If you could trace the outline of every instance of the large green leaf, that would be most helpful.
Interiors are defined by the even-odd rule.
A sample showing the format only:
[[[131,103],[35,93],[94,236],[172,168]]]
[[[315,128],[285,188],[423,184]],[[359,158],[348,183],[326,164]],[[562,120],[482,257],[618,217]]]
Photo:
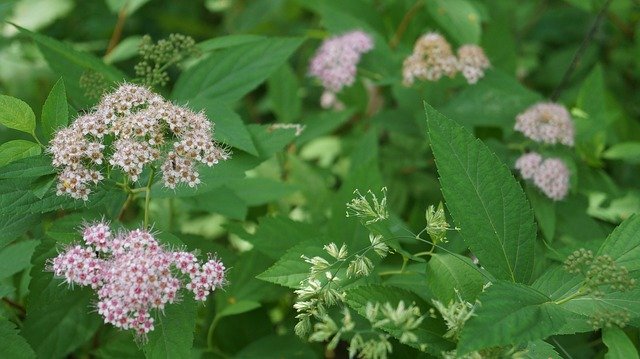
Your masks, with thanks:
[[[289,123],[295,121],[301,115],[302,101],[299,92],[299,86],[297,78],[295,74],[289,65],[285,64],[278,69],[269,79],[267,83],[272,110],[275,114],[279,122]]]
[[[30,177],[37,177],[54,173],[55,171],[51,164],[51,159],[46,156],[34,156],[19,160],[0,168],[0,179],[20,178],[24,179]]]
[[[33,350],[29,345],[24,338],[19,335],[13,323],[9,322],[6,318],[0,317],[0,344],[0,357],[4,358],[19,359],[35,358],[36,356]]]
[[[304,342],[298,337],[292,334],[286,335],[278,335],[274,334],[262,338],[250,344],[241,350],[235,357],[237,359],[252,359],[256,358],[265,359],[273,359],[290,358],[294,359],[321,358],[318,352],[314,351],[311,346]]]
[[[6,247],[0,250],[0,279],[10,276],[21,271],[30,266],[31,262],[31,257],[35,249],[39,242],[35,240],[27,240],[25,241],[21,241]]]
[[[405,290],[395,287],[380,285],[371,285],[369,286],[361,286],[347,290],[346,303],[360,314],[364,316],[367,303],[378,303],[382,305],[387,302],[396,307],[401,300],[406,305],[414,304],[418,306],[423,314],[427,314],[430,306],[417,295]],[[427,315],[420,326],[412,332],[418,337],[417,343],[406,343],[419,349],[420,344],[427,344],[425,350],[429,353],[435,355],[441,355],[442,351],[447,351],[452,349],[453,344],[442,337],[446,330],[440,321]],[[400,338],[402,330],[391,325],[381,327],[395,337]]]
[[[598,255],[602,255],[606,254],[611,256],[615,260],[618,265],[626,267],[632,275],[640,269],[640,216],[636,214],[632,216],[620,224],[606,239],[598,251]]]
[[[536,238],[536,230],[532,211],[521,188],[507,167],[480,141],[474,138],[466,129],[441,115],[430,106],[426,104],[426,111],[429,130],[429,137],[435,158],[446,203],[465,241],[484,267],[497,278],[516,282],[527,283],[531,278],[534,259],[534,242]]]
[[[227,103],[238,100],[268,78],[272,73],[282,66],[295,50],[299,47],[303,40],[298,38],[272,38],[258,43],[251,43],[222,50],[213,54],[208,58],[190,68],[179,77],[173,92],[172,97],[177,100],[188,101],[203,99]]]
[[[308,257],[319,256],[327,257],[326,253],[322,250],[322,245],[314,243],[305,242],[295,246],[288,251],[271,267],[255,277],[259,279],[291,288],[295,289],[299,288],[301,282],[309,277],[310,265],[301,258],[301,254]]]
[[[21,32],[34,40],[51,68],[65,79],[65,86],[70,98],[74,100],[77,106],[84,107],[91,104],[91,100],[85,97],[84,93],[79,84],[80,77],[87,72],[94,72],[104,76],[105,80],[112,83],[124,80],[127,77],[117,69],[106,64],[98,58],[91,54],[79,51],[75,49],[70,45],[44,35],[30,31],[24,28],[18,27]]]
[[[32,346],[39,358],[56,358],[63,357],[89,340],[102,321],[92,307],[92,293],[90,289],[84,288],[76,288],[72,289],[59,279],[54,279],[52,273],[45,271],[45,264],[47,260],[56,256],[55,240],[45,240],[37,247],[32,260],[31,281],[29,285],[29,293],[27,311],[27,316],[22,329],[22,334]]]
[[[148,334],[148,341],[143,347],[146,357],[156,359],[186,358],[191,357],[196,321],[196,314],[197,305],[191,296],[187,294],[180,303],[168,305],[164,311],[156,316],[155,329]]]
[[[35,115],[29,105],[20,99],[4,95],[0,95],[0,124],[1,124],[9,128],[15,129],[30,134],[34,134],[36,124],[35,121]]]
[[[472,302],[476,299],[486,281],[479,268],[468,258],[453,254],[434,254],[428,263],[426,272],[427,284],[440,301],[447,303],[452,300],[456,300],[456,289],[463,299],[467,301]]]
[[[602,340],[608,348],[608,351],[604,359],[639,359],[638,351],[630,339],[623,330],[615,326],[611,327],[605,328],[602,331]]]
[[[0,145],[0,166],[3,166],[14,161],[25,158],[37,155],[41,153],[41,147],[36,143],[31,141],[23,140],[12,140],[7,142]]]
[[[63,79],[61,77],[56,83],[49,94],[43,106],[41,119],[42,123],[42,133],[46,141],[49,141],[53,136],[53,135],[59,128],[67,126],[69,113],[65,87]]]
[[[426,7],[429,13],[448,34],[460,45],[471,43],[477,44],[480,40],[481,32],[480,15],[474,6],[466,0],[432,0],[426,2]]]
[[[461,333],[458,348],[458,354],[463,354],[483,348],[513,344],[525,343],[533,340],[545,338],[553,334],[565,324],[565,312],[546,295],[530,287],[521,284],[502,281],[496,282],[480,296],[481,306],[475,311],[476,315],[467,321]]]

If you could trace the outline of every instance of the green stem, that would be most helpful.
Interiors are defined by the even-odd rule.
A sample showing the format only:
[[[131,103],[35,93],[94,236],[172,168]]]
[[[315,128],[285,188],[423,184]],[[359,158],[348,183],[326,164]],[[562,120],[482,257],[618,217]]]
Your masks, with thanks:
[[[584,291],[584,287],[581,287],[579,290],[574,293],[564,298],[558,300],[554,302],[555,304],[560,305],[565,303],[573,299],[577,298],[587,293]]]
[[[151,186],[153,182],[155,176],[155,172],[156,172],[155,168],[151,168],[151,172],[147,186],[143,188],[145,195],[144,216],[144,228],[148,228],[149,220],[149,207],[151,196]]]

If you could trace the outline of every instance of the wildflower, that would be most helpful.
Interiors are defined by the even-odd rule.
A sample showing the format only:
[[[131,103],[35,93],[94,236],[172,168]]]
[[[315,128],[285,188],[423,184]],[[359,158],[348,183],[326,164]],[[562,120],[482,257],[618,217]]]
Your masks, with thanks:
[[[458,62],[452,51],[451,46],[444,37],[437,33],[432,32],[422,35],[416,42],[414,48],[413,53],[404,60],[403,65],[403,85],[410,86],[414,83],[416,79],[423,81],[436,81],[445,76],[454,77],[458,69]]]
[[[574,146],[574,126],[569,113],[565,107],[559,104],[553,103],[537,103],[526,110],[516,117],[516,123],[514,129],[522,133],[527,137],[537,142],[548,144],[561,144],[569,146]]]
[[[442,242],[446,242],[446,234],[450,227],[446,219],[444,211],[443,204],[439,203],[437,210],[432,204],[428,207],[425,215],[427,224],[426,229],[427,233],[431,238],[434,243]]]
[[[106,322],[124,330],[133,329],[141,339],[155,327],[151,311],[164,309],[166,304],[174,303],[178,298],[178,291],[183,287],[193,292],[196,300],[204,301],[211,292],[225,284],[225,267],[219,260],[211,258],[205,263],[201,265],[192,253],[170,251],[157,242],[151,233],[138,229],[113,235],[105,222],[99,222],[85,227],[82,234],[85,246],[77,245],[71,246],[51,260],[50,268],[56,276],[64,278],[70,285],[90,286],[98,295],[97,310]],[[188,285],[183,284],[187,279]]]
[[[534,184],[549,198],[556,201],[562,200],[568,194],[570,175],[569,170],[562,160],[555,158],[550,158],[544,159],[538,154],[534,152],[530,152],[521,156],[516,162],[515,166],[519,171],[522,177],[528,180],[532,179]]]
[[[88,195],[91,191],[88,184],[96,184],[104,178],[100,170],[103,164],[119,169],[133,182],[137,182],[146,166],[155,166],[157,162],[162,161],[161,169],[165,187],[174,188],[181,182],[193,187],[200,183],[199,176],[195,166],[198,162],[210,166],[229,158],[229,153],[214,142],[212,135],[212,124],[203,113],[197,113],[166,101],[160,96],[143,87],[130,84],[122,84],[117,90],[104,96],[98,105],[94,110],[79,117],[69,127],[58,130],[47,151],[51,153],[53,166],[61,169],[58,179],[58,195],[67,194],[74,198],[88,199]],[[111,155],[105,158],[106,153]]]
[[[356,189],[353,193],[357,196],[347,204],[347,211],[346,216],[349,217],[355,216],[361,218],[365,224],[371,224],[388,218],[386,191],[386,187],[383,187],[381,191],[383,195],[382,199],[378,200],[377,196],[370,190],[367,192],[371,198],[370,200],[364,196]]]
[[[443,337],[448,338],[457,339],[467,320],[474,316],[475,307],[480,303],[472,304],[463,300],[456,289],[456,300],[452,300],[446,305],[437,300],[432,300],[434,305],[445,321],[448,330]]]
[[[535,185],[548,197],[556,201],[562,200],[567,195],[569,188],[569,171],[565,164],[560,159],[554,158],[548,158],[541,163],[534,175],[533,180]]]
[[[458,68],[469,84],[475,84],[480,78],[484,77],[484,71],[490,67],[490,63],[482,48],[476,45],[470,44],[461,46],[457,51],[458,57]]]
[[[375,235],[371,234],[370,233],[369,238],[371,245],[371,247],[379,257],[383,258],[387,256],[387,254],[391,251],[388,245],[383,241],[383,237],[380,235]]]
[[[357,30],[346,33],[340,36],[335,36],[325,40],[315,54],[311,61],[309,68],[309,74],[319,80],[325,89],[321,103],[324,108],[341,106],[335,95],[345,87],[351,86],[355,81],[357,70],[357,66],[363,54],[372,50],[374,45],[373,40],[370,35],[362,31]]]

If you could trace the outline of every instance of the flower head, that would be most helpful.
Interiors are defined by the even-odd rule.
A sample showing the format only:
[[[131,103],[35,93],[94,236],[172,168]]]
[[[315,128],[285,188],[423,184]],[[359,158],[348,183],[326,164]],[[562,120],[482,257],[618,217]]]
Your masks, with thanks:
[[[97,292],[98,298],[97,309],[105,322],[122,329],[132,329],[141,337],[154,329],[153,310],[163,310],[166,304],[175,302],[178,298],[178,291],[183,287],[193,292],[196,300],[204,301],[210,293],[225,284],[225,267],[218,259],[211,259],[202,265],[193,254],[188,252],[174,252],[165,248],[147,231],[138,229],[113,235],[105,222],[100,222],[84,227],[83,238],[86,246],[73,245],[51,260],[51,269],[57,277],[62,277],[71,285],[89,286]]]
[[[537,153],[531,152],[525,154],[521,156],[517,159],[515,164],[515,168],[519,170],[522,178],[527,180],[533,178],[540,165],[542,161],[542,157]]]
[[[537,103],[518,115],[516,119],[515,129],[534,141],[547,144],[561,144],[569,146],[574,146],[574,126],[569,113],[565,107],[559,104],[553,103]]]
[[[422,35],[416,42],[414,48],[413,53],[404,60],[403,67],[403,83],[407,86],[412,85],[416,79],[423,81],[436,81],[445,75],[451,77],[455,76],[458,68],[457,60],[452,51],[451,46],[447,40],[441,35],[437,33],[432,32]]]
[[[319,80],[325,89],[325,92],[322,97],[322,103],[325,108],[332,107],[339,104],[334,94],[339,92],[345,87],[351,86],[355,80],[357,70],[357,66],[363,54],[372,50],[374,45],[372,37],[363,31],[356,30],[337,36],[332,37],[324,41],[311,60],[309,68],[309,74]]]
[[[570,173],[563,161],[557,158],[550,158],[544,159],[537,153],[531,152],[521,156],[516,162],[515,167],[519,170],[522,177],[528,180],[532,179],[534,184],[548,197],[556,201],[561,200],[567,195],[569,189]]]
[[[200,183],[195,165],[201,163],[210,166],[229,158],[229,152],[217,145],[212,136],[212,124],[203,113],[197,113],[166,101],[160,96],[143,87],[131,84],[122,84],[117,90],[104,96],[98,105],[94,110],[79,117],[68,127],[58,131],[52,140],[48,150],[52,155],[52,165],[61,169],[58,179],[58,195],[67,194],[75,198],[87,199],[91,190],[88,184],[95,184],[104,179],[100,168],[106,165],[118,169],[134,182],[138,180],[145,167],[163,161],[161,168],[165,186],[174,189],[179,183],[185,183],[192,187]]]
[[[480,46],[470,44],[461,46],[457,51],[458,57],[458,68],[469,84],[475,84],[480,78],[484,77],[484,71],[490,67],[490,63],[483,50]]]

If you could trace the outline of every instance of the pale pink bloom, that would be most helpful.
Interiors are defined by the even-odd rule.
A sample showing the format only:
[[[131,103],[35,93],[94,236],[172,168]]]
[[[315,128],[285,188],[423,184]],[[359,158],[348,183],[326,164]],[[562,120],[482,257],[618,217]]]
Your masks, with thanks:
[[[483,50],[480,46],[470,44],[461,46],[457,51],[458,55],[458,68],[469,84],[474,84],[484,76],[485,70],[490,67],[490,63]]]
[[[521,175],[523,179],[532,179],[539,167],[542,161],[542,157],[537,153],[531,152],[526,154],[525,154],[518,158],[515,164],[515,168],[519,170]]]
[[[406,87],[412,85],[416,79],[423,81],[438,81],[442,76],[454,77],[458,69],[458,63],[449,43],[443,36],[437,33],[431,32],[423,35],[416,41],[414,48],[413,53],[406,58],[403,63],[403,83]]]
[[[564,106],[554,103],[537,103],[518,115],[516,119],[515,129],[534,141],[547,144],[561,144],[569,146],[574,146],[574,126],[570,114]]]
[[[534,184],[548,197],[556,201],[564,199],[568,192],[569,188],[570,174],[568,169],[564,162],[556,158],[548,158],[541,163],[533,178]]]

